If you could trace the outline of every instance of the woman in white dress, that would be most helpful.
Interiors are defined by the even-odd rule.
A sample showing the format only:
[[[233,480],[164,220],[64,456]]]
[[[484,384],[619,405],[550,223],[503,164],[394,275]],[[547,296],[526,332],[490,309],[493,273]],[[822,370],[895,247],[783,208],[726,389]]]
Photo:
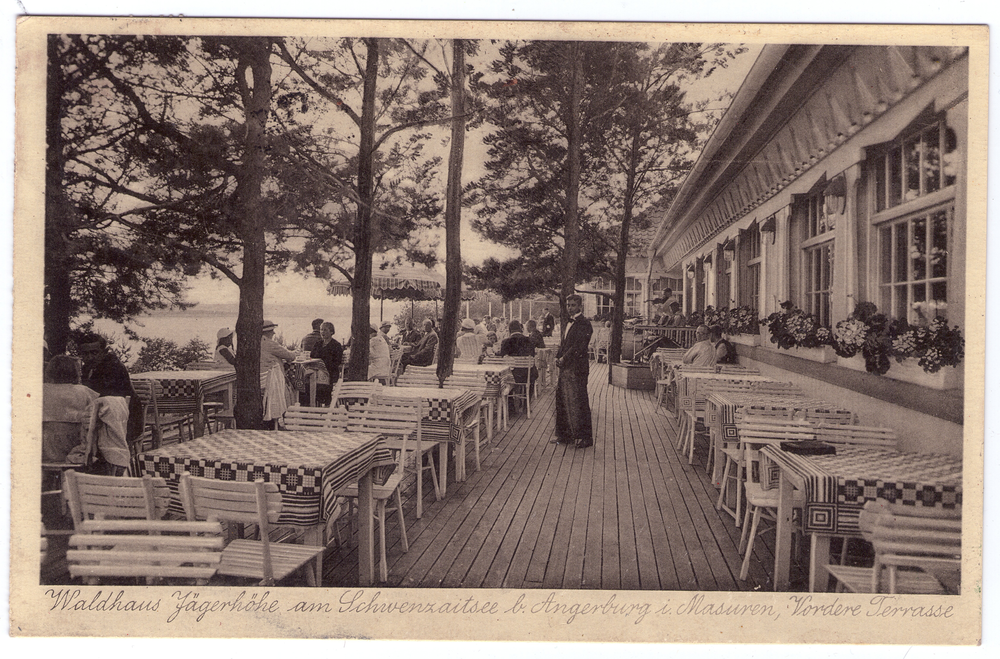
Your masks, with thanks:
[[[281,418],[285,411],[294,399],[294,393],[288,387],[284,372],[284,364],[294,362],[295,354],[282,346],[274,340],[274,331],[277,326],[273,321],[265,320],[262,329],[260,361],[260,369],[262,373],[268,373],[263,397],[264,411],[263,418],[265,425],[273,429],[277,419]]]

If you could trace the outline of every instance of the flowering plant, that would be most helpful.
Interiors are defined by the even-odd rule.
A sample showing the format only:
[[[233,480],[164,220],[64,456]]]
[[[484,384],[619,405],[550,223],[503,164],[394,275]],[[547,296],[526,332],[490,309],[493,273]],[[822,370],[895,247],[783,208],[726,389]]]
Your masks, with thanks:
[[[945,366],[957,366],[964,358],[964,339],[958,326],[949,327],[943,317],[938,316],[926,327],[916,327],[906,326],[892,341],[891,352],[899,363],[908,357],[916,357],[921,367],[928,373],[935,373]]]
[[[704,324],[704,312],[698,311],[696,310],[691,312],[688,316],[686,321],[688,326],[692,327],[696,327],[700,325]]]
[[[728,317],[728,323],[725,327],[726,333],[731,335],[736,334],[757,334],[759,331],[759,315],[757,310],[747,305],[736,308],[730,311]]]
[[[857,304],[854,311],[844,320],[837,323],[834,330],[834,349],[840,357],[851,357],[859,353],[864,356],[866,371],[880,375],[885,373],[890,367],[889,357],[892,353],[892,342],[906,323],[889,319],[885,314],[878,312],[877,306],[870,302],[862,302]]]
[[[788,349],[794,347],[816,347],[832,344],[833,338],[829,329],[820,325],[812,314],[808,314],[794,306],[791,301],[781,303],[781,311],[770,314],[766,319],[761,319],[760,322],[769,328],[771,342],[777,344],[779,348]]]
[[[879,311],[873,303],[863,302],[858,304],[848,318],[837,323],[834,332],[834,349],[841,357],[851,357],[859,353],[864,356],[866,371],[880,375],[885,374],[890,368],[890,356],[900,363],[909,358],[916,358],[925,372],[935,373],[943,366],[957,366],[964,357],[964,339],[958,327],[949,328],[945,319],[938,316],[927,326],[911,326],[903,319],[891,319]]]
[[[703,318],[703,323],[708,326],[719,325],[724,327],[728,323],[729,311],[725,308],[719,308],[717,309],[710,305],[705,310]]]

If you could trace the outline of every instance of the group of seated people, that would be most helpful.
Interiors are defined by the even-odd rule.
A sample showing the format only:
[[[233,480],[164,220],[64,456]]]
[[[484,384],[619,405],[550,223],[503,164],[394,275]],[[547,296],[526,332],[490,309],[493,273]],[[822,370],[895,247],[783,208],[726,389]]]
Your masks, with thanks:
[[[723,328],[717,324],[711,327],[700,325],[696,330],[696,342],[683,356],[682,363],[697,366],[713,366],[717,364],[737,364],[737,354],[733,345],[723,337]]]
[[[140,436],[144,427],[143,404],[133,387],[126,367],[108,347],[107,339],[97,334],[86,334],[75,340],[77,356],[63,353],[49,357],[44,367],[42,399],[43,430],[42,435],[42,462],[85,464],[91,459],[97,460],[91,466],[100,473],[119,474],[128,468],[128,443]],[[84,445],[91,411],[101,397],[118,400],[117,406],[108,404],[100,422],[106,430],[105,451],[89,456]]]

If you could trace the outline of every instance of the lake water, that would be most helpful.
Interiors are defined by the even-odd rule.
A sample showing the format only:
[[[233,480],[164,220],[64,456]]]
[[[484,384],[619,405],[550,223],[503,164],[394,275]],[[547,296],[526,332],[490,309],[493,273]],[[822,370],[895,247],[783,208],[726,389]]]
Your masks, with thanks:
[[[214,349],[217,331],[224,327],[235,328],[238,312],[238,305],[216,304],[200,304],[188,310],[159,312],[140,317],[133,326],[140,336],[146,338],[162,338],[172,341],[181,347],[193,338],[199,338]],[[311,331],[311,320],[318,318],[334,323],[336,339],[344,344],[350,334],[351,310],[349,299],[345,299],[346,305],[278,305],[265,308],[264,318],[278,324],[274,337],[285,344],[296,342]],[[96,329],[104,334],[115,335],[124,340],[122,325],[101,319],[94,322]],[[391,322],[403,303],[386,302],[383,317]],[[372,322],[379,323],[379,302],[375,300],[372,304],[370,317]],[[132,360],[138,355],[141,344],[133,342]]]

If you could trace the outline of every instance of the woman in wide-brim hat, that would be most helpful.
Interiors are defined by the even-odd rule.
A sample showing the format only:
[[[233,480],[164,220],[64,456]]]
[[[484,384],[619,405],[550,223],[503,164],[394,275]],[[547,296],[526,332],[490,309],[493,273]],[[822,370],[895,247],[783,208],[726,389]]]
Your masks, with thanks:
[[[227,327],[217,331],[217,343],[214,354],[214,362],[221,366],[231,365],[235,368],[236,358],[233,345],[234,330]]]

